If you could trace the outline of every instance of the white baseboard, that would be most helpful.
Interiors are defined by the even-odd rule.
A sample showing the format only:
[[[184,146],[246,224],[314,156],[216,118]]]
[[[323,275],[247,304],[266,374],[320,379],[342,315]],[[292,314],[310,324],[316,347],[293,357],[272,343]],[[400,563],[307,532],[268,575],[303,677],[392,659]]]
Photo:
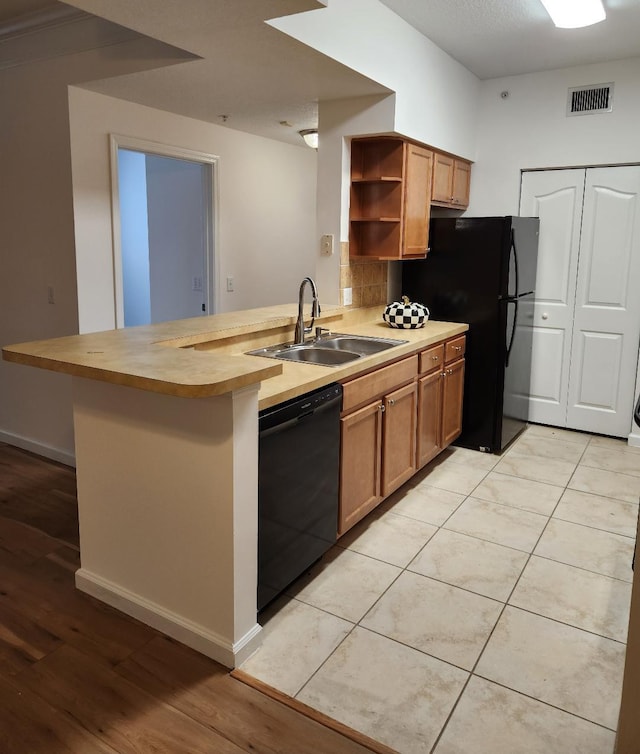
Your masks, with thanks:
[[[640,434],[634,431],[628,435],[628,445],[634,447],[640,447]]]
[[[0,430],[0,442],[11,445],[30,452],[75,468],[75,454],[34,441],[27,438]]]
[[[258,648],[261,642],[259,635],[262,629],[257,623],[238,641],[233,643],[208,629],[162,607],[99,576],[81,568],[75,573],[75,582],[78,589],[135,618],[203,654],[230,668],[238,667]]]

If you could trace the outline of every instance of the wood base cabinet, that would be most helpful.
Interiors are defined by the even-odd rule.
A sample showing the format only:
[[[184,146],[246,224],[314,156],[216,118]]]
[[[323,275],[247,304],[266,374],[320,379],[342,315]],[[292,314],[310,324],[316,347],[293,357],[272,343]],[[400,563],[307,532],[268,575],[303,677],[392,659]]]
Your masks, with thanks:
[[[443,374],[442,433],[442,446],[445,447],[452,443],[462,432],[462,406],[464,386],[464,371],[465,363],[463,358],[445,367]]]
[[[377,505],[383,498],[381,492],[382,432],[382,423],[384,404],[380,399],[360,409],[341,418],[340,507],[339,511],[338,534],[343,534]]]
[[[415,435],[417,395],[415,380],[418,372],[418,356],[414,355],[346,382],[343,386],[343,414],[341,420],[340,506],[339,511],[338,534],[342,535],[389,494],[416,472],[416,454]]]
[[[462,405],[464,382],[464,359],[465,339],[463,335],[434,345],[420,353],[343,383],[343,412],[341,420],[341,450],[339,536],[343,534],[459,436],[462,428]]]
[[[418,468],[421,468],[440,453],[443,449],[441,426],[443,394],[443,372],[439,370],[419,379],[418,386],[418,416],[417,429],[418,451]]]
[[[417,408],[417,384],[414,382],[395,391],[384,398],[382,456],[382,494],[385,498],[414,475],[417,469],[416,464],[416,430]]]
[[[430,348],[420,354],[420,370],[421,376],[418,381],[418,389],[419,393],[417,430],[418,446],[418,468],[423,467],[459,436],[462,430],[462,407],[464,387],[464,364],[465,336],[460,336],[444,344]]]

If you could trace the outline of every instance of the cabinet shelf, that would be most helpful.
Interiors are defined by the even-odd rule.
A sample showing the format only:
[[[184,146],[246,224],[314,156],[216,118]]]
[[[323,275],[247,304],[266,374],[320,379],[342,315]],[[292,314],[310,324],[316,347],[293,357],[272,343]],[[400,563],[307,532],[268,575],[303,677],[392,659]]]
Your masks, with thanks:
[[[357,217],[355,218],[351,218],[352,222],[360,223],[371,222],[381,222],[396,223],[401,221],[401,217]]]
[[[363,178],[353,178],[351,183],[382,183],[386,182],[397,183],[402,183],[402,177],[386,176],[377,176],[379,177]]]

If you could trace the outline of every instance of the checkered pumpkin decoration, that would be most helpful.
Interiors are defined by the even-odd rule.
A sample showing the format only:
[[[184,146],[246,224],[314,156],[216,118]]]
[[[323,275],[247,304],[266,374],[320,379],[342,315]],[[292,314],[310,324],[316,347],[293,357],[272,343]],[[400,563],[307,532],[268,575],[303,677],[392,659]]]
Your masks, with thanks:
[[[429,311],[427,307],[419,303],[411,302],[405,295],[402,302],[393,302],[386,307],[383,313],[383,318],[391,327],[401,329],[415,329],[423,327],[429,316]]]

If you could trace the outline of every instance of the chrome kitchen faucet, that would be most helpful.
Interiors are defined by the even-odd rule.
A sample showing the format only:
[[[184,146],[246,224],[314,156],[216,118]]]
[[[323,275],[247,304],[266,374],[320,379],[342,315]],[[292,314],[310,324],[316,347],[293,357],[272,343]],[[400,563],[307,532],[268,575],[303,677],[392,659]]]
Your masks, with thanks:
[[[315,318],[319,317],[321,311],[317,291],[316,285],[311,277],[305,277],[302,281],[299,289],[298,312],[297,320],[295,328],[294,341],[295,344],[301,344],[305,342],[305,335],[312,333]],[[311,287],[313,298],[311,310],[311,322],[309,327],[305,327],[304,322],[303,308],[304,300],[304,291],[307,283],[309,283]]]

